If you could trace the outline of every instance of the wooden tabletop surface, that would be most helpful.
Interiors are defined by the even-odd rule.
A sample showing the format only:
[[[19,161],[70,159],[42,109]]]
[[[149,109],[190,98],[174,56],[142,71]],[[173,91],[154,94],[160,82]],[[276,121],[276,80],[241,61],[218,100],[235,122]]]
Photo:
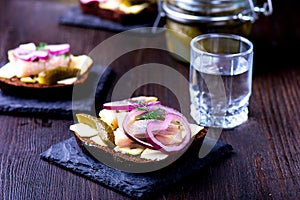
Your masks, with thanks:
[[[200,171],[189,179],[178,183],[157,196],[157,199],[300,199],[300,75],[299,52],[300,39],[299,2],[291,0],[285,1],[273,0],[274,12],[272,16],[268,17],[261,16],[255,23],[251,38],[254,44],[254,61],[253,90],[250,102],[249,120],[244,124],[232,130],[223,130],[219,139],[232,145],[234,149],[235,154]],[[0,122],[0,199],[130,199],[122,194],[106,188],[94,182],[51,164],[40,159],[40,154],[52,145],[71,137],[69,126],[75,121],[68,119],[58,119],[54,118],[1,114]],[[61,25],[58,24],[58,18],[79,2],[75,0],[10,0],[0,2],[0,62],[7,62],[7,50],[14,48],[19,44],[27,42],[70,43],[74,54],[89,54],[97,45],[115,35],[115,32]],[[136,66],[147,63],[160,63],[170,66],[180,72],[184,77],[188,78],[189,67],[174,60],[168,53],[151,49],[143,49],[137,51],[129,52],[114,60],[110,65],[116,73],[116,82],[126,72]],[[164,104],[178,108],[176,96],[165,87],[153,84],[141,87],[134,91],[136,95],[146,94],[158,96]],[[114,54],[115,46],[98,56],[104,59]],[[136,36],[136,42],[144,42],[143,36]],[[138,81],[138,77],[132,77]],[[110,98],[109,93],[106,98]]]

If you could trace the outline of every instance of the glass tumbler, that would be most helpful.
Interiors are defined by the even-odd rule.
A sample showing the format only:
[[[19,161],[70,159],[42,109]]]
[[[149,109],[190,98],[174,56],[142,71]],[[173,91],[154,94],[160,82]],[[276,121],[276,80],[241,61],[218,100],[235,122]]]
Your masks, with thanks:
[[[204,34],[193,38],[190,44],[191,49],[190,66],[190,87],[191,109],[191,115],[198,124],[205,127],[212,127],[228,129],[233,128],[247,121],[248,117],[248,109],[249,99],[251,95],[253,55],[253,44],[247,39],[241,36],[230,34],[213,33],[211,34]]]

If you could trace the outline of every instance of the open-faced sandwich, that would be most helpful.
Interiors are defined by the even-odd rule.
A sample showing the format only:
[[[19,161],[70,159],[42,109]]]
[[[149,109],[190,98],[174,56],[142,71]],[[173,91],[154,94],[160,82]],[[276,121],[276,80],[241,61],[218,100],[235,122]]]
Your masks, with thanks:
[[[102,162],[112,167],[129,172],[138,173],[155,171],[177,162],[184,156],[197,156],[203,140],[206,134],[206,129],[195,124],[190,124],[185,117],[179,111],[161,104],[156,97],[140,96],[125,100],[106,103],[103,105],[103,109],[99,112],[99,116],[93,116],[82,113],[75,114],[78,122],[70,126],[70,129],[74,134],[82,149],[90,155]]]
[[[0,86],[3,92],[18,95],[23,95],[29,97],[38,95],[43,96],[45,95],[50,97],[55,93],[61,95],[60,92],[66,92],[66,89],[75,84],[83,82],[87,78],[89,70],[93,62],[89,56],[85,55],[75,56],[70,53],[70,44],[52,44],[40,43],[38,46],[33,43],[20,44],[17,48],[8,51],[8,63],[0,68]]]
[[[80,4],[82,12],[87,14],[91,14],[99,17],[105,19],[117,22],[121,24],[136,24],[145,23],[153,21],[156,17],[158,12],[157,5],[157,0],[80,0]]]

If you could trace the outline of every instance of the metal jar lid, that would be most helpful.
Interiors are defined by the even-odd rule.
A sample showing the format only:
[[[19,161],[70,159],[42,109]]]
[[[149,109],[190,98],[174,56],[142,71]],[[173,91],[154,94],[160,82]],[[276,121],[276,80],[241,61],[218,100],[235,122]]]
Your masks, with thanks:
[[[272,14],[273,11],[272,2],[271,0],[267,0],[262,7],[255,6],[252,0],[158,0],[158,4],[160,9],[161,16],[166,16],[171,19],[183,23],[209,23],[217,25],[224,25],[229,21],[250,22],[254,22],[258,18],[258,14],[262,13],[267,16]]]

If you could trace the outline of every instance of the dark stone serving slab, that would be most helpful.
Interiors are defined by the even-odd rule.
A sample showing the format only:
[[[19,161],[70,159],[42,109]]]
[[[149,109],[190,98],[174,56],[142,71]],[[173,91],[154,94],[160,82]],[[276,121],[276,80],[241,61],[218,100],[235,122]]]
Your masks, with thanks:
[[[143,24],[122,25],[122,24],[112,21],[104,19],[101,18],[93,15],[86,14],[81,12],[81,10],[79,6],[74,6],[64,14],[65,15],[60,16],[58,20],[59,24],[65,25],[76,26],[86,28],[101,29],[116,32],[118,32],[130,30],[138,28],[148,27],[152,27],[154,25],[154,21],[152,22],[147,22]]]
[[[78,146],[75,138],[72,137],[68,139],[53,145],[47,150],[41,154],[41,158],[45,160],[96,182],[102,185],[127,196],[138,199],[139,198],[147,198],[152,196],[163,190],[167,189],[173,184],[200,171],[202,169],[222,159],[227,157],[233,153],[233,149],[231,145],[207,137],[204,141],[206,147],[210,146],[213,148],[208,155],[201,159],[197,157],[193,158],[185,159],[174,167],[171,165],[167,167],[167,170],[162,169],[157,171],[145,173],[130,173],[114,169],[84,154]]]

